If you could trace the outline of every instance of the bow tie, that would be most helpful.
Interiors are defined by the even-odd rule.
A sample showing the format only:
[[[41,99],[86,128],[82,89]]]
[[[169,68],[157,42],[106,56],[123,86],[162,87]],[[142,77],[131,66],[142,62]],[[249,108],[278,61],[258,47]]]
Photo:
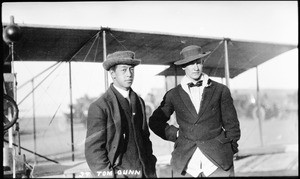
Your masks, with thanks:
[[[187,84],[189,88],[190,87],[194,87],[197,86],[198,87],[202,86],[202,79],[200,82],[199,80],[196,84],[192,83],[192,82]]]

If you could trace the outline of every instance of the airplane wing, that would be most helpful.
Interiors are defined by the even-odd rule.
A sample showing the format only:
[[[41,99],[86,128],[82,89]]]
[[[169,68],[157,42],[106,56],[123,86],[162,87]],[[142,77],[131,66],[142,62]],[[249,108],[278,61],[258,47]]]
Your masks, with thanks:
[[[142,59],[142,64],[163,65],[169,65],[172,66],[160,75],[166,75],[173,74],[172,63],[180,59],[179,53],[181,49],[189,45],[194,44],[201,46],[204,51],[212,51],[211,55],[207,58],[204,72],[211,76],[220,77],[224,77],[224,38],[191,36],[179,34],[172,34],[153,32],[145,32],[101,27],[95,28],[52,26],[32,25],[18,24],[22,32],[22,37],[20,41],[16,43],[14,47],[17,61],[68,61],[91,62],[103,62],[103,37],[105,38],[106,48],[106,53],[108,54],[118,50],[130,50],[136,52],[136,58]],[[257,66],[271,59],[276,56],[298,47],[296,45],[272,43],[227,39],[230,79],[249,69]],[[4,44],[5,50],[4,57],[8,56],[8,47]],[[105,37],[102,35],[105,30]],[[178,76],[181,70],[179,68]]]

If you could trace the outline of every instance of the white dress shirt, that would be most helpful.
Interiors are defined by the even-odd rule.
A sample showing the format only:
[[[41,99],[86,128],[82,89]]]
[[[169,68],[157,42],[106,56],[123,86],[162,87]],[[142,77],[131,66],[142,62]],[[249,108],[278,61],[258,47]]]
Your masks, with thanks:
[[[130,104],[130,100],[129,93],[130,90],[127,90],[127,91],[123,89],[118,87],[114,84],[113,85],[118,92],[126,99],[129,101]]]
[[[202,171],[206,177],[207,176],[208,176],[215,171],[218,167],[211,162],[201,151],[198,147],[197,147],[188,164],[186,171],[188,173],[194,177],[198,177],[198,176]],[[201,106],[201,101],[204,88],[207,86],[208,78],[207,74],[202,73],[200,80],[203,80],[202,85],[203,86],[197,87],[188,87],[188,83],[192,82],[194,81],[187,76],[184,76],[181,81],[181,85],[183,89],[187,92],[197,112],[198,113],[199,113]]]

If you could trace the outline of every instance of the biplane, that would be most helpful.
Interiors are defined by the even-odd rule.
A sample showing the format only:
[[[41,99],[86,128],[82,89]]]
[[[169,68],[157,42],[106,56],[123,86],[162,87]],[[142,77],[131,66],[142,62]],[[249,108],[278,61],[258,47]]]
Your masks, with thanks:
[[[131,50],[136,52],[136,56],[142,59],[142,64],[161,65],[167,65],[170,67],[158,75],[167,76],[176,76],[183,75],[183,71],[173,65],[174,61],[178,60],[178,55],[181,49],[189,45],[196,44],[202,47],[206,51],[211,51],[211,53],[207,58],[206,67],[202,70],[210,76],[224,78],[226,79],[226,85],[230,86],[229,80],[250,69],[255,68],[269,60],[281,54],[297,48],[297,45],[243,40],[227,38],[217,38],[196,36],[181,34],[176,34],[157,32],[150,32],[104,27],[86,28],[78,27],[51,26],[31,24],[18,24],[22,32],[22,36],[19,41],[13,44],[13,49],[3,41],[3,48],[2,59],[5,59],[4,68],[4,73],[11,73],[11,67],[15,61],[53,61],[58,63],[65,62],[86,62],[101,63],[106,60],[106,55],[117,50]],[[107,74],[104,73],[103,78],[106,89],[108,85]],[[3,23],[3,29],[10,25]],[[12,55],[17,54],[14,58],[7,58]],[[74,151],[70,151],[73,152],[72,161],[74,161]],[[71,129],[71,136],[73,136],[73,129]],[[72,89],[70,86],[70,92],[72,95]],[[72,113],[72,105],[69,112]],[[73,120],[71,114],[71,121]]]

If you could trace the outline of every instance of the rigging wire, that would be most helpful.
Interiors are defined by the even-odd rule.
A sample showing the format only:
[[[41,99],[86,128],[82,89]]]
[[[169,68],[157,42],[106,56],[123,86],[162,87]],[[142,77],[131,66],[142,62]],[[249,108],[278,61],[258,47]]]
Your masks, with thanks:
[[[95,37],[93,42],[85,56],[85,57],[83,61],[84,63],[86,60],[86,59],[94,45],[96,41],[99,37],[99,33],[100,33],[99,31],[96,35],[96,37]]]
[[[63,102],[61,102],[55,112],[50,121],[48,125],[49,127],[51,125],[58,111],[59,110],[62,103]]]
[[[53,102],[56,102],[47,91],[51,85],[57,78],[61,73],[63,69],[61,68],[60,72],[57,74],[56,74],[55,78],[53,78],[51,82],[50,82],[46,88],[46,91],[44,88],[45,94],[47,94],[50,98],[50,100],[51,98]],[[63,86],[61,85],[57,85],[61,87],[55,91],[59,91],[57,92],[60,93],[61,89]],[[41,99],[43,97],[42,95]],[[64,97],[66,96],[65,94]]]
[[[29,83],[34,79],[38,77],[44,73],[52,68],[56,65],[60,63],[58,62],[54,64],[49,67],[38,74],[33,77],[27,81],[25,82],[16,89],[19,90],[27,84]]]
[[[51,119],[46,129],[45,131],[44,129],[43,135],[42,133],[41,138],[45,138],[45,135],[49,128],[56,116],[56,115],[60,108],[62,104],[65,99],[65,98],[67,95],[64,95],[64,97],[61,101],[59,105]],[[55,137],[60,137],[58,135]],[[64,93],[66,94],[68,92]],[[59,139],[58,141],[60,141]]]
[[[109,33],[121,46],[126,50],[128,50],[117,38],[113,35],[111,31],[109,31]]]
[[[240,56],[243,56],[246,61],[246,63],[242,64],[244,65],[238,68],[242,69],[246,66],[250,64],[251,64],[252,61],[257,57],[263,53],[264,52],[262,49],[261,53],[255,54],[252,58],[248,59],[246,58],[246,54],[242,52],[244,51],[238,49],[240,49],[240,48],[232,42],[231,45],[235,48],[236,48],[239,53],[243,55]]]
[[[223,42],[223,41],[224,40],[220,41],[216,47],[214,49],[205,59],[205,61],[214,53]]]
[[[56,74],[55,78],[52,79],[52,82],[51,80],[46,88],[45,92],[47,92],[47,91],[51,85],[60,75],[64,69],[65,68],[61,68],[59,72]],[[60,87],[62,87],[61,85]]]
[[[57,164],[58,164],[60,163],[56,161],[48,158],[44,156],[32,151],[21,146],[20,147],[20,148],[26,151],[38,156],[47,160],[53,162]],[[13,144],[14,146],[18,147],[20,146],[14,143]],[[3,139],[4,142],[9,143],[6,139]]]
[[[98,32],[85,42],[83,44],[77,51],[76,49],[76,52],[67,62],[73,61],[71,60],[76,57],[79,52],[84,48],[86,44],[97,36],[99,32],[101,32],[101,30],[99,31],[96,31]]]
[[[29,97],[30,94],[34,92],[34,90],[38,87],[52,74],[61,64],[61,61],[60,64],[56,67],[54,67],[56,68],[52,70],[40,83],[31,91],[18,103],[18,107],[27,97]]]
[[[222,67],[218,67],[222,65],[219,64],[221,63],[221,59],[223,59],[224,55],[222,52],[222,57],[221,55],[218,61],[217,66],[212,76],[215,76],[217,72],[217,70],[221,68]]]
[[[47,94],[48,94],[47,90],[51,84],[59,75],[61,73],[62,69],[61,69],[59,73],[57,74],[55,79],[53,79],[53,80],[49,85],[47,88],[46,86],[46,91],[43,87],[42,89],[44,89],[46,95]],[[31,110],[32,112],[32,110],[31,106],[29,110],[28,108],[24,114],[23,112],[23,117],[25,117]],[[23,127],[29,126],[28,125],[30,121],[29,119],[27,122],[28,123],[23,124]],[[32,79],[27,82],[29,82],[35,78],[32,78]],[[43,98],[41,97],[38,99],[40,100]],[[43,106],[43,104],[41,105],[36,105],[39,106]],[[51,96],[50,97],[49,95],[50,99],[52,99]],[[54,101],[55,103],[55,100],[51,100]],[[60,87],[62,87],[61,84]],[[30,119],[30,117],[27,118]],[[54,66],[53,64],[52,67]],[[58,64],[57,62],[56,64]],[[22,121],[24,121],[23,119]]]
[[[214,49],[207,57],[206,59],[205,57],[205,61],[215,52],[224,41],[223,39],[222,41],[220,41],[216,47]],[[219,63],[220,65],[221,60],[223,57],[223,55],[222,55],[219,60],[217,66],[216,70],[214,72],[213,77],[216,73],[218,68],[219,68]]]
[[[97,44],[94,56],[94,62],[96,62],[97,52],[98,54],[99,41],[100,41],[99,34],[101,33],[98,33],[97,40]]]

